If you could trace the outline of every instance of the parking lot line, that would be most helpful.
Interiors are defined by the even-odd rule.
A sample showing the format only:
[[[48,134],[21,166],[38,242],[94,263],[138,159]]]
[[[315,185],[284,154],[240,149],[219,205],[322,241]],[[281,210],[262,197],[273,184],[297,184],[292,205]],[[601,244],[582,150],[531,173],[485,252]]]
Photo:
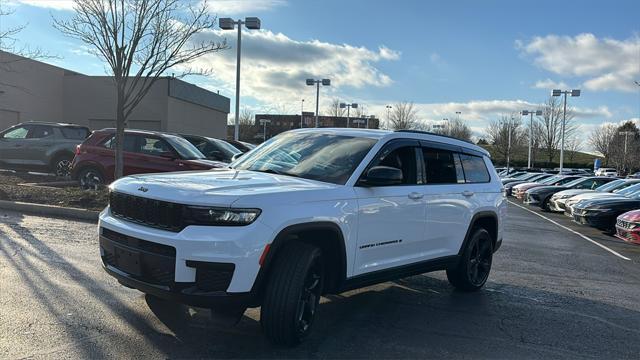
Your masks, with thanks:
[[[630,261],[631,259],[626,257],[611,249],[580,233],[570,228],[560,224],[557,222],[543,215],[531,210],[512,201],[508,200],[508,202],[520,208],[536,215],[564,229],[598,246],[616,256],[622,259]]]

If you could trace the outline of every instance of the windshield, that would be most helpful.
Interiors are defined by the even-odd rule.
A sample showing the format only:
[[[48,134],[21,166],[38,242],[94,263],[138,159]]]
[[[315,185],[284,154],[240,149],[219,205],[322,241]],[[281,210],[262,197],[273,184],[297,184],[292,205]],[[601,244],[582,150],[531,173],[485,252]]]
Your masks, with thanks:
[[[577,178],[577,179],[570,181],[564,184],[563,186],[568,187],[573,187],[583,182],[588,180],[590,179],[581,178]]]
[[[617,194],[625,196],[635,193],[635,192],[640,190],[640,184],[636,184],[632,186],[631,186],[617,192]]]
[[[551,184],[558,180],[559,180],[563,177],[556,175],[554,175],[542,181],[539,182],[542,184]]]
[[[595,189],[595,191],[602,192],[608,192],[619,187],[624,184],[625,184],[625,180],[615,180],[600,186]]]
[[[174,148],[177,151],[181,158],[187,160],[204,159],[205,157],[195,146],[185,139],[181,137],[170,135],[165,136],[165,138]]]
[[[233,156],[237,154],[242,153],[242,151],[241,151],[225,141],[212,138],[207,138],[207,140],[214,144],[215,144],[217,150],[221,151],[223,154],[223,158],[227,160],[228,161],[230,161]]]
[[[337,135],[330,134],[287,132],[273,138],[266,142],[231,165],[235,169],[258,171],[287,175],[337,184],[344,184],[377,140],[368,138]]]

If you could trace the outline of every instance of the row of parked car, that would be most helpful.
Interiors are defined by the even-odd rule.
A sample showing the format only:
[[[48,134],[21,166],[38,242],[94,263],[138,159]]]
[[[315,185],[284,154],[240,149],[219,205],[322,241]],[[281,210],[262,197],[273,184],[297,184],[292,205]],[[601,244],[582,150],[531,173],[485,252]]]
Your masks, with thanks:
[[[530,206],[538,206],[542,211],[563,213],[578,223],[594,227],[628,242],[640,244],[640,178],[628,178],[624,179],[608,176],[586,176],[579,172],[558,174],[523,172],[508,175],[502,174],[502,180],[506,196],[512,196]]]
[[[61,177],[69,176],[80,181],[81,186],[88,187],[110,183],[113,179],[115,163],[115,129],[104,129],[91,132],[88,128],[79,125],[41,122],[28,122],[13,126],[0,132],[0,167],[50,171]],[[175,134],[141,130],[125,130],[124,141],[124,175],[190,170],[203,170],[220,167],[224,167],[236,157],[255,148],[253,144],[231,140],[223,140],[197,135]]]

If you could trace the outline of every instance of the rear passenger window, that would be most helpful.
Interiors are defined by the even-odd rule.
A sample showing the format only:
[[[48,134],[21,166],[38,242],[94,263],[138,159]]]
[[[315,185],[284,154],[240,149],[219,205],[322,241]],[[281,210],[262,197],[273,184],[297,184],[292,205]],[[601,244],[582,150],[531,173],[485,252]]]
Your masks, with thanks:
[[[460,157],[464,171],[465,178],[467,183],[484,183],[490,181],[490,176],[483,158],[482,157],[465,154],[460,154]]]
[[[464,175],[458,154],[451,151],[432,148],[423,148],[423,157],[425,162],[426,178],[426,184],[449,184],[464,183]]]
[[[89,132],[88,129],[79,127],[61,127],[60,129],[64,137],[68,139],[79,140],[83,140],[89,136]]]

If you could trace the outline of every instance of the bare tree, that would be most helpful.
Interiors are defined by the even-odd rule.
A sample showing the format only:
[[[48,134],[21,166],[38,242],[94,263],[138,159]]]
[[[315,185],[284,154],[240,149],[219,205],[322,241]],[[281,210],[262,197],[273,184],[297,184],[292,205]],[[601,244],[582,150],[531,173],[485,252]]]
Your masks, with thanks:
[[[549,163],[552,162],[561,144],[563,113],[563,105],[561,100],[557,97],[550,96],[542,108],[543,113],[542,116],[537,117],[536,121],[540,123],[542,130],[542,139],[541,146],[544,150]],[[575,132],[576,126],[573,121],[574,115],[571,108],[567,108],[565,126],[565,141]]]
[[[608,164],[611,159],[611,155],[613,148],[614,138],[615,140],[618,130],[618,126],[611,124],[604,124],[599,127],[594,129],[591,133],[589,137],[589,144],[598,152],[604,157],[604,166],[609,165]]]
[[[341,102],[338,98],[334,98],[326,109],[325,112],[328,116],[339,117],[346,116],[346,109],[342,108],[340,108],[340,104]]]
[[[581,151],[583,147],[583,141],[578,133],[573,133],[569,138],[565,139],[565,149],[567,153],[567,156],[569,163],[573,163],[576,157],[577,153]]]
[[[390,114],[389,122],[388,127],[393,130],[411,129],[415,129],[421,125],[417,117],[417,110],[412,102],[399,102],[394,105]]]
[[[123,175],[123,143],[125,123],[132,112],[145,96],[157,80],[172,68],[181,67],[182,71],[178,77],[194,74],[201,74],[206,71],[187,68],[190,62],[200,57],[227,48],[226,43],[218,43],[204,40],[196,41],[195,37],[203,31],[214,27],[216,18],[209,15],[206,0],[195,5],[191,2],[184,2],[180,0],[74,0],[75,15],[70,19],[60,18],[54,19],[54,27],[66,35],[80,40],[91,47],[93,53],[105,61],[114,80],[117,94],[116,113],[116,154],[114,179]]]
[[[506,163],[508,153],[512,155],[521,148],[526,138],[526,130],[523,128],[520,116],[516,116],[502,115],[500,119],[490,121],[488,126],[485,131],[489,143],[494,146],[495,151],[501,156]],[[509,143],[509,134],[511,134],[511,140]]]
[[[437,129],[435,132],[448,136],[456,138],[467,141],[471,141],[472,132],[468,125],[462,119],[454,119],[448,120],[445,126]]]

